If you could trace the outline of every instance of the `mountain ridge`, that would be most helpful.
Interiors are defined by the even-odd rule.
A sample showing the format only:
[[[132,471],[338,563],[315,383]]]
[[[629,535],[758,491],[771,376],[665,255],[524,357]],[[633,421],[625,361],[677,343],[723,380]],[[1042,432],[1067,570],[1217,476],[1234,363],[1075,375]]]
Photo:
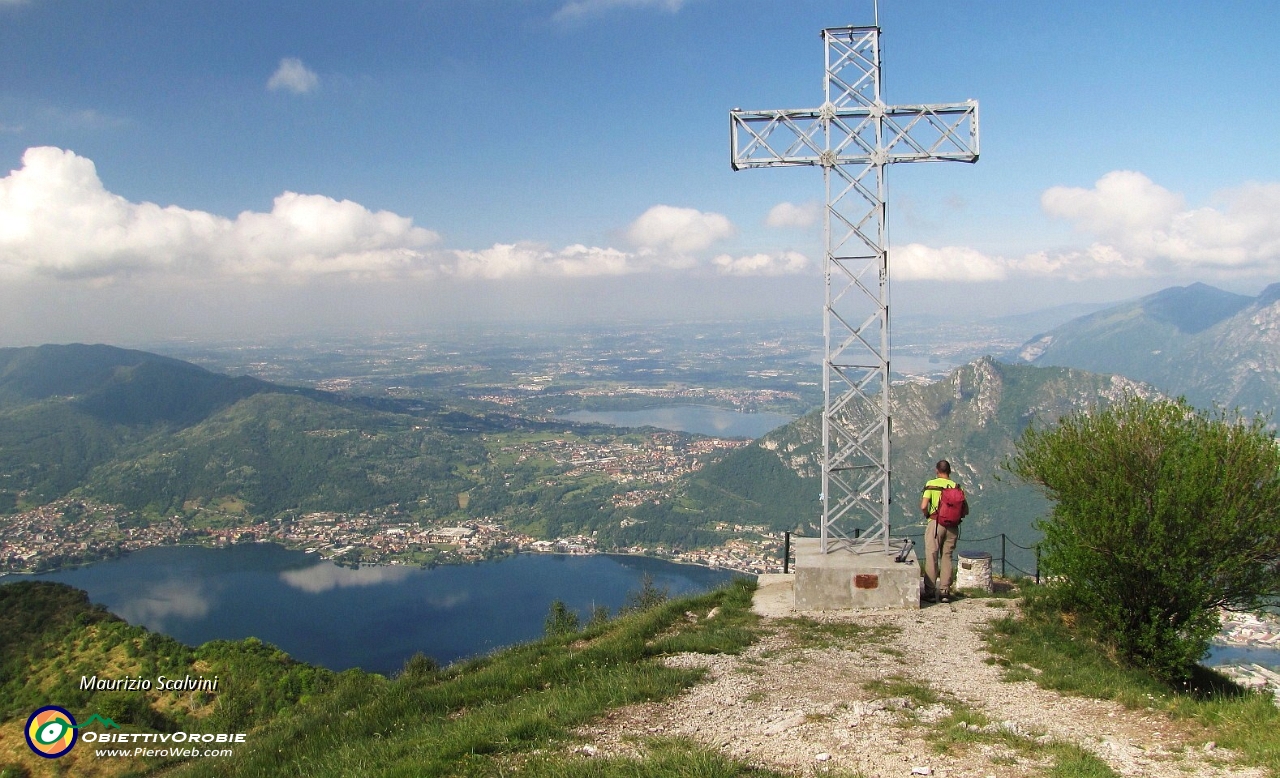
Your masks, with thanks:
[[[1270,285],[1255,297],[1241,296],[1200,283],[1182,287],[1174,287],[1073,320],[1036,337],[1001,358],[1007,361],[1042,366],[1065,366],[1101,373],[1118,374],[1153,385],[1171,396],[1185,396],[1194,406],[1238,408],[1245,414],[1273,414],[1280,409],[1280,283]]]

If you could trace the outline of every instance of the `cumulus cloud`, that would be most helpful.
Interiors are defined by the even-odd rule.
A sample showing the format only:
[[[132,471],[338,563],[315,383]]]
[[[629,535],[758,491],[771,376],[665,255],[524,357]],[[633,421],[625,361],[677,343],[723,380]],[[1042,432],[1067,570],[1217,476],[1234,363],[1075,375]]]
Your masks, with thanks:
[[[1048,215],[1066,220],[1078,230],[1096,237],[1099,244],[1124,257],[1129,262],[1138,262],[1156,269],[1208,268],[1250,272],[1280,270],[1280,183],[1250,183],[1217,194],[1218,207],[1188,208],[1183,197],[1164,188],[1137,171],[1114,171],[1100,178],[1092,189],[1053,187],[1042,194],[1041,206]]]
[[[1015,277],[1059,277],[1069,280],[1140,277],[1168,273],[1215,271],[1238,274],[1273,274],[1280,272],[1280,183],[1250,183],[1217,193],[1215,206],[1189,208],[1184,197],[1157,184],[1143,174],[1132,171],[1110,171],[1089,188],[1055,186],[1042,193],[1040,204],[1046,215],[1066,221],[1092,241],[1086,247],[1034,252],[1018,257],[991,256],[970,248],[953,246],[937,248],[914,244],[892,249],[891,264],[895,279],[930,280],[944,277],[962,281],[992,281]]]
[[[971,248],[955,247],[932,248],[921,244],[909,244],[902,247],[891,247],[890,266],[894,280],[919,280],[988,281],[1003,280],[1008,275],[1008,263],[1004,259],[989,257]]]
[[[641,248],[638,252],[576,244],[557,249],[533,242],[500,243],[482,250],[440,249],[438,233],[415,225],[410,218],[321,195],[283,192],[268,212],[244,211],[232,219],[201,211],[128,200],[106,189],[92,161],[70,151],[49,147],[28,148],[21,168],[0,179],[0,275],[98,279],[144,274],[168,274],[199,278],[220,277],[299,281],[324,276],[368,279],[445,277],[471,279],[614,276],[665,269],[689,269],[698,265],[689,255],[732,233],[732,224],[722,215],[665,206],[651,208],[631,225],[630,236]],[[721,273],[793,273],[798,260],[788,254],[764,259],[745,258],[715,265]]]
[[[553,18],[562,21],[573,20],[604,13],[611,10],[621,8],[657,9],[673,13],[678,12],[684,4],[686,0],[572,0],[564,5],[554,14]]]
[[[817,202],[810,202],[797,205],[789,202],[781,202],[773,207],[766,216],[765,222],[767,226],[778,228],[807,228],[816,223],[822,214],[822,205]]]
[[[717,241],[733,236],[734,228],[728,217],[715,213],[706,213],[690,208],[681,208],[665,205],[655,205],[646,211],[630,225],[627,234],[629,239],[637,245],[655,251],[671,251],[681,255],[704,250]]]
[[[27,274],[97,278],[140,272],[174,272],[259,277],[304,277],[338,273],[356,276],[384,276],[410,273],[431,274],[433,261],[423,250],[439,240],[435,232],[414,226],[411,219],[385,211],[373,212],[356,203],[322,196],[286,192],[276,198],[270,213],[245,211],[232,220],[205,212],[149,203],[134,203],[106,190],[92,161],[56,147],[37,147],[26,150],[22,167],[0,180],[0,270]]]
[[[719,255],[712,260],[712,265],[721,275],[744,276],[776,276],[800,273],[806,270],[810,264],[808,258],[793,250],[774,254],[762,253],[736,258],[727,254]]]
[[[1142,262],[1128,258],[1111,247],[1095,244],[1085,249],[1054,252],[1042,251],[1011,258],[989,255],[968,247],[949,246],[937,248],[916,244],[892,248],[890,256],[891,271],[895,280],[945,280],[959,282],[1001,281],[1013,277],[1056,276],[1071,280],[1113,277],[1132,277],[1146,275],[1148,271]]]
[[[287,90],[296,94],[303,94],[311,92],[319,86],[319,77],[315,72],[307,68],[299,58],[282,58],[276,71],[272,74],[267,83],[267,88],[272,91]]]

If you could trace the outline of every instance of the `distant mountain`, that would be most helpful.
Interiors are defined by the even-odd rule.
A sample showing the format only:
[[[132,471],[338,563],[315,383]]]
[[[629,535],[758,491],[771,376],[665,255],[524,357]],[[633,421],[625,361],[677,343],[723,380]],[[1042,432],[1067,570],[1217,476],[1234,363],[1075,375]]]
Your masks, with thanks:
[[[1024,332],[1033,333],[1043,332],[1066,323],[1074,319],[1089,315],[1106,307],[1110,307],[1111,303],[1068,303],[1018,314],[1013,314],[996,317],[989,320],[993,324],[1018,329]]]
[[[123,349],[102,345],[72,344],[0,349],[0,410],[43,401],[64,401],[74,408],[104,423],[135,425],[159,422],[186,425],[198,422],[216,410],[259,392],[299,392],[249,377],[234,378],[212,372],[186,362],[141,351]]]
[[[987,357],[953,371],[945,380],[929,385],[907,384],[894,386],[891,398],[894,431],[892,524],[901,529],[921,524],[918,508],[920,491],[938,459],[950,459],[956,478],[970,491],[973,513],[964,523],[970,538],[1004,532],[1024,544],[1036,538],[1032,523],[1046,512],[1047,504],[1039,494],[1000,470],[1000,465],[1014,450],[1015,442],[1029,424],[1050,424],[1064,414],[1115,401],[1127,395],[1156,396],[1155,389],[1122,377],[1101,375],[1065,368],[1044,368],[1006,364]],[[821,450],[820,417],[816,411],[776,430],[690,477],[682,487],[683,496],[704,511],[737,515],[737,522],[766,524],[782,530],[814,524],[819,512]]]
[[[1197,283],[1186,287],[1175,287],[1076,319],[1032,339],[1004,359],[1040,366],[1065,366],[1103,373],[1114,373],[1151,384],[1170,395],[1185,395],[1194,405],[1238,407],[1247,412],[1274,413],[1280,406],[1280,284],[1270,285],[1257,298],[1235,294]]]
[[[12,508],[43,504],[73,492],[158,516],[210,507],[223,514],[269,516],[286,509],[358,511],[396,503],[453,511],[464,482],[454,470],[459,463],[484,460],[474,434],[493,427],[492,421],[431,406],[350,398],[248,378],[224,376],[179,360],[107,346],[51,346],[0,350],[0,503]]]

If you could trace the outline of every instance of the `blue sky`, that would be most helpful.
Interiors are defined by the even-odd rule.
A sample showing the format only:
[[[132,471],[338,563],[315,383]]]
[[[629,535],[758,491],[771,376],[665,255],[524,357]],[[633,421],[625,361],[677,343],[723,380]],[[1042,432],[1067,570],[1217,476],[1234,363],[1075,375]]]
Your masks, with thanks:
[[[119,340],[328,329],[402,329],[459,318],[738,317],[807,314],[821,304],[821,234],[809,221],[822,190],[817,170],[729,171],[728,109],[814,107],[821,101],[821,27],[870,22],[871,2],[758,2],[754,0],[432,0],[428,2],[135,2],[0,0],[0,176],[0,231],[0,341]],[[976,312],[992,314],[1074,300],[1113,299],[1197,280],[1251,293],[1280,277],[1280,54],[1280,16],[1270,2],[1076,2],[885,0],[880,11],[889,102],[980,101],[983,157],[977,165],[898,166],[889,171],[896,307],[927,310],[930,280],[942,276],[970,285]]]

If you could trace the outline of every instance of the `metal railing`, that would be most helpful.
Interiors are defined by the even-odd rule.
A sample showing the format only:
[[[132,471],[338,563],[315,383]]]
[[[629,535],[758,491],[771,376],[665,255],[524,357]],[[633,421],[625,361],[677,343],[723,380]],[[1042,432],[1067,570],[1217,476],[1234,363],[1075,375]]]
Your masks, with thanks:
[[[1027,577],[1034,578],[1035,583],[1040,584],[1040,557],[1038,544],[1024,546],[1009,538],[1006,532],[991,536],[976,538],[967,538],[962,534],[957,544],[957,552],[974,550],[989,551],[986,547],[973,548],[982,544],[990,544],[993,566],[998,562],[1001,578],[1008,578],[1009,569]],[[791,532],[786,532],[784,538],[784,572],[789,571],[791,564]],[[919,548],[923,551],[924,528],[915,531],[898,533],[897,537],[905,537],[913,540],[920,539]],[[994,553],[994,543],[999,540],[999,554]],[[1010,546],[1014,549],[1014,560],[1010,560]],[[1016,551],[1027,552],[1020,554]]]

